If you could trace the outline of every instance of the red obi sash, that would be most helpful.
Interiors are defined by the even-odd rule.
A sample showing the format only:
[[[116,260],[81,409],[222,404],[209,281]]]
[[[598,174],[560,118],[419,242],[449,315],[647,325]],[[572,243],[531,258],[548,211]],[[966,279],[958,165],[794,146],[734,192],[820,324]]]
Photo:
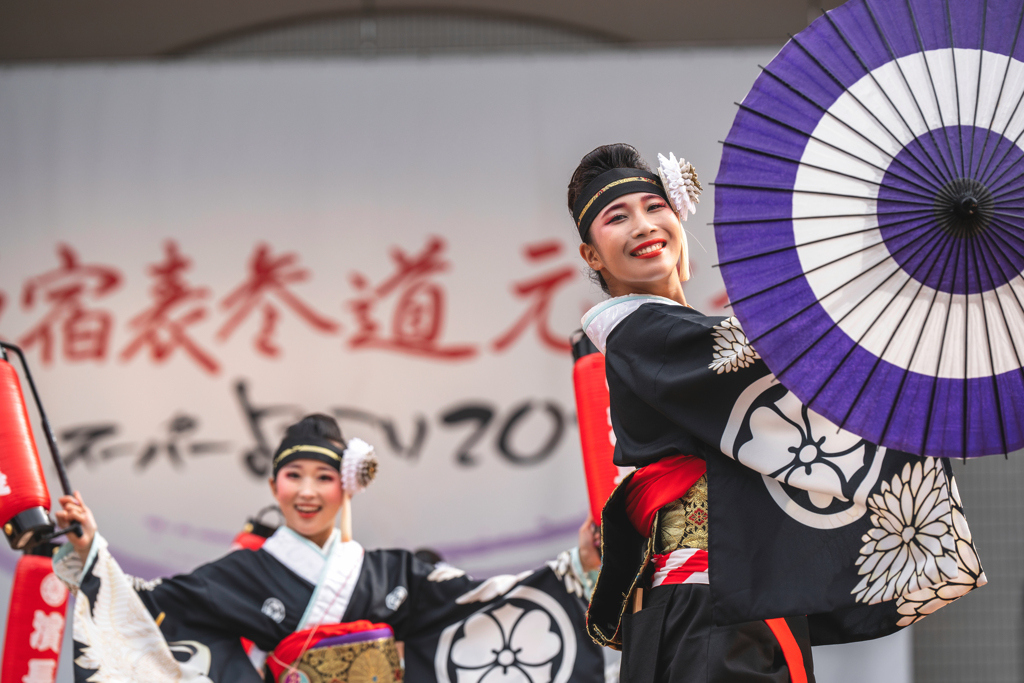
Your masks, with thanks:
[[[655,515],[660,508],[684,496],[689,490],[706,472],[706,464],[704,460],[692,455],[680,455],[665,458],[637,470],[627,486],[625,506],[627,515],[635,529],[645,538],[649,536]]]

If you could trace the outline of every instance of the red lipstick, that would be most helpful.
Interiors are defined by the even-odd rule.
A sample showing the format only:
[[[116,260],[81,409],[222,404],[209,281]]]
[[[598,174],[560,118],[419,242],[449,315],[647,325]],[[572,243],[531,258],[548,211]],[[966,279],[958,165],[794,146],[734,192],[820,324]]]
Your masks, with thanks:
[[[647,259],[657,257],[663,250],[667,243],[664,239],[654,239],[643,243],[630,252],[630,255],[636,258]],[[656,249],[644,254],[640,255],[636,253],[654,245],[660,245],[660,248]]]

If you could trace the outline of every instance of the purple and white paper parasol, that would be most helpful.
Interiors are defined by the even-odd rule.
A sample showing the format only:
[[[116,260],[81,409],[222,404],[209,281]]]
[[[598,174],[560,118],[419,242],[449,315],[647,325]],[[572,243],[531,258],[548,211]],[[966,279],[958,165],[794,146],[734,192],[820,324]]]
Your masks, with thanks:
[[[716,185],[715,227],[720,266],[735,313],[752,343],[781,382],[813,410],[870,441],[916,454],[955,457],[1007,453],[1024,447],[1024,77],[1024,0],[852,0],[823,16],[789,42],[761,74],[742,104],[727,139]]]

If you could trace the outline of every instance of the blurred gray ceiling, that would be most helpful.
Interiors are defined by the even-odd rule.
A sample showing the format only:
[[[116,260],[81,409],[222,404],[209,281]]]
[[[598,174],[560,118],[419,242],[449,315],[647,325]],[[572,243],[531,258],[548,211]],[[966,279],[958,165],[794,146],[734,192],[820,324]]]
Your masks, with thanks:
[[[824,10],[842,3],[835,0],[637,0],[630,2],[597,0],[449,0],[443,3],[421,0],[0,0],[0,61],[115,60],[189,56],[238,56],[294,53],[317,54],[347,54],[369,49],[374,54],[413,50],[424,52],[447,49],[532,48],[658,47],[724,45],[780,45]]]

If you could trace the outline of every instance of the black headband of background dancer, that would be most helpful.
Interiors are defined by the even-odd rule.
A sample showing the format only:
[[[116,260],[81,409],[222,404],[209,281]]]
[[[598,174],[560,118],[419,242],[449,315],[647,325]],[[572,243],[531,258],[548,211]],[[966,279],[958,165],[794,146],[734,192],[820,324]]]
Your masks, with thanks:
[[[587,185],[574,203],[573,214],[581,239],[585,241],[586,236],[595,217],[614,200],[627,194],[642,192],[657,194],[667,200],[668,198],[658,175],[640,169],[628,168],[615,168],[601,174]]]
[[[302,436],[298,437],[287,437],[282,441],[273,458],[273,475],[276,476],[281,467],[295,460],[302,459],[310,459],[322,462],[340,471],[344,450],[336,444],[328,440],[310,436]]]

